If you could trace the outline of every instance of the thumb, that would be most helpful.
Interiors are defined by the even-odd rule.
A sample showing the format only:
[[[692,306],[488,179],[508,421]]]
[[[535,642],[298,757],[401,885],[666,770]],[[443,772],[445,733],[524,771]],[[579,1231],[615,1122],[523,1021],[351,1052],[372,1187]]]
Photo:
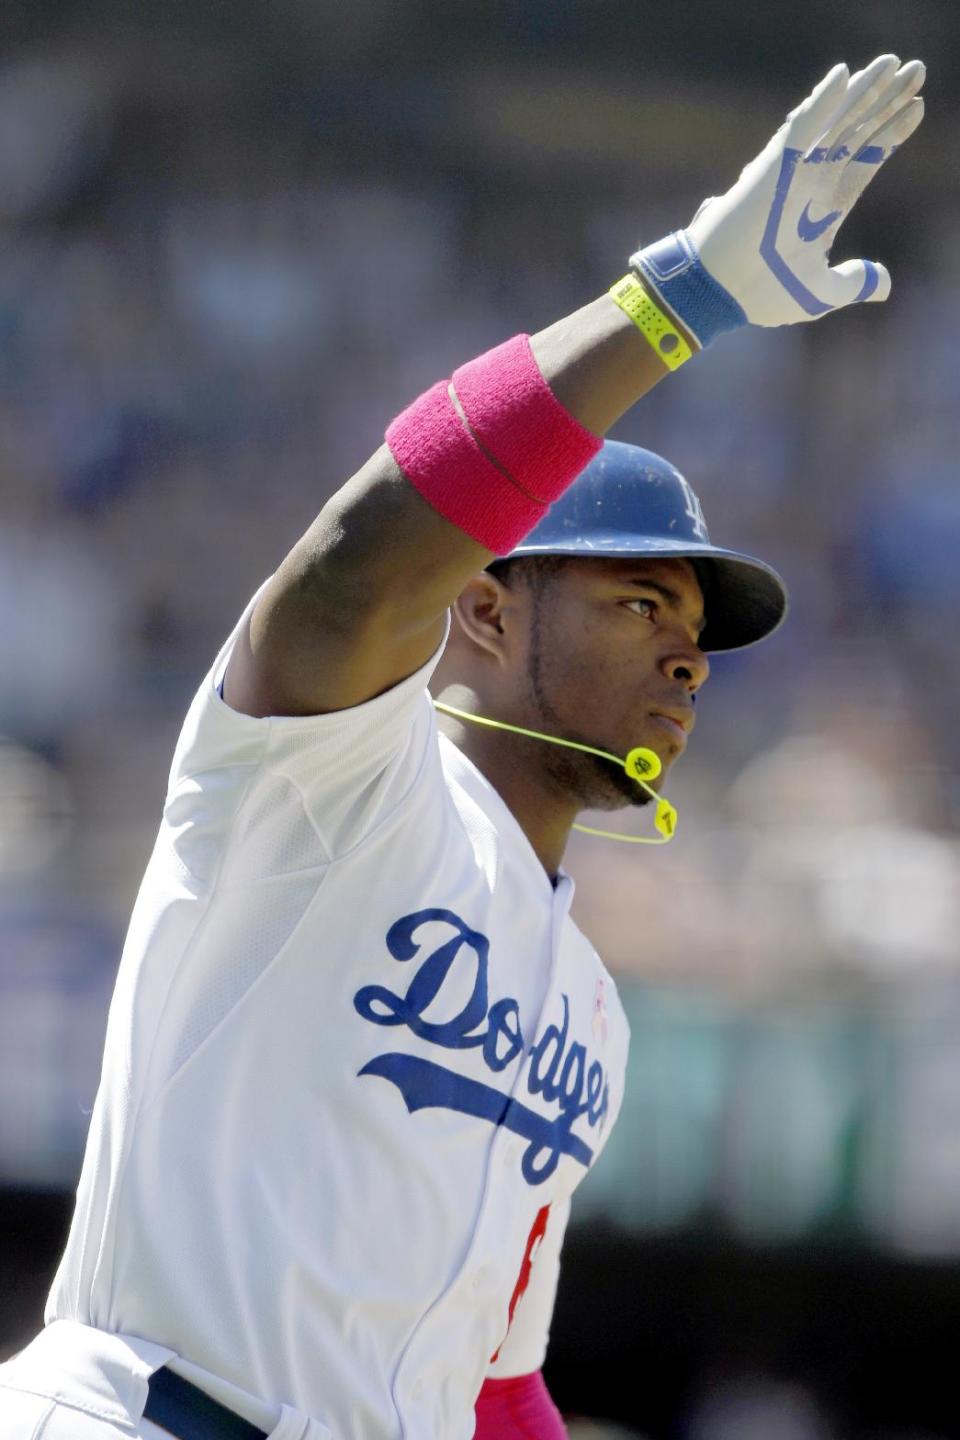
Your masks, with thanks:
[[[889,296],[892,284],[889,272],[881,262],[857,259],[845,261],[828,269],[829,284],[824,298],[836,309],[853,303],[884,302]]]

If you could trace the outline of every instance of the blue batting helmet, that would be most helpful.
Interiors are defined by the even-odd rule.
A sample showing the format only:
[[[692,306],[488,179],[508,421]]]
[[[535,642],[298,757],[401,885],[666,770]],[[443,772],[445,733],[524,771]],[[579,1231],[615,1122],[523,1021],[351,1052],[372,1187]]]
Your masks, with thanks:
[[[782,623],[788,605],[785,584],[772,568],[756,558],[715,546],[710,542],[700,502],[686,479],[665,458],[640,447],[609,440],[531,533],[506,558],[533,555],[688,558],[695,563],[705,596],[706,625],[700,643],[705,652],[747,647],[770,634]]]

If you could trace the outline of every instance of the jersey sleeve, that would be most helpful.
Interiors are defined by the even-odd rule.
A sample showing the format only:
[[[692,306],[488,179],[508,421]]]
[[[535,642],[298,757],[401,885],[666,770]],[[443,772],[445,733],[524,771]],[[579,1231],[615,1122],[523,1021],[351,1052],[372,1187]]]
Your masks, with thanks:
[[[170,773],[164,819],[166,831],[184,874],[200,884],[222,873],[224,859],[252,862],[258,874],[277,874],[329,864],[357,844],[408,795],[437,749],[435,717],[427,686],[446,642],[450,619],[442,643],[424,666],[385,692],[357,706],[313,717],[252,717],[232,709],[221,696],[222,681],[232,650],[264,587],[251,600],[195,695],[178,741]],[[242,884],[243,874],[229,877]]]
[[[570,1213],[570,1199],[555,1201],[551,1207],[547,1227],[534,1259],[527,1287],[517,1304],[507,1335],[487,1372],[488,1379],[502,1379],[529,1374],[540,1369],[546,1354],[559,1277],[561,1250]]]

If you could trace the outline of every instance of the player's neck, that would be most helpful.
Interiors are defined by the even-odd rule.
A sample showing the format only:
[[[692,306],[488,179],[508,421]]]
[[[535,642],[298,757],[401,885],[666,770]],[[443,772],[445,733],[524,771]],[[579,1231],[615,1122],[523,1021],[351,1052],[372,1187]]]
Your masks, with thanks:
[[[518,752],[502,733],[477,727],[438,712],[437,718],[441,729],[480,771],[498,793],[517,821],[551,880],[555,880],[565,851],[571,828],[578,812],[575,803],[557,795],[546,777],[530,766],[526,759],[521,763]]]

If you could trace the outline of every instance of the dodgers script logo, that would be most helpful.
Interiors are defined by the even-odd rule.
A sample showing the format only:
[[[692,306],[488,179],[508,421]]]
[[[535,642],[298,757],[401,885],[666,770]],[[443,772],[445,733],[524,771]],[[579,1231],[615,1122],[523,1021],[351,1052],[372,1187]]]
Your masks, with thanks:
[[[526,1050],[517,1001],[507,996],[488,1004],[488,939],[448,909],[428,908],[400,918],[389,928],[385,945],[398,962],[420,961],[403,995],[381,985],[365,985],[354,996],[354,1007],[363,1018],[380,1027],[403,1026],[426,1042],[446,1050],[480,1049],[487,1070],[497,1075],[519,1059]],[[528,1142],[521,1167],[525,1180],[535,1186],[553,1175],[563,1154],[588,1167],[594,1151],[572,1128],[582,1116],[592,1130],[602,1123],[609,1105],[609,1089],[603,1066],[595,1059],[588,1067],[585,1046],[575,1041],[568,1043],[569,1001],[564,994],[562,1023],[548,1025],[532,1048],[526,1078],[527,1092],[559,1110],[552,1119],[498,1089],[421,1056],[390,1052],[377,1056],[360,1070],[359,1075],[379,1075],[398,1086],[410,1114],[427,1107],[445,1108],[502,1125]],[[445,1020],[425,1020],[424,1013],[441,993],[451,968],[464,950],[475,965],[473,988],[462,1010]],[[430,922],[446,925],[451,933],[446,941],[424,954],[416,933]]]

